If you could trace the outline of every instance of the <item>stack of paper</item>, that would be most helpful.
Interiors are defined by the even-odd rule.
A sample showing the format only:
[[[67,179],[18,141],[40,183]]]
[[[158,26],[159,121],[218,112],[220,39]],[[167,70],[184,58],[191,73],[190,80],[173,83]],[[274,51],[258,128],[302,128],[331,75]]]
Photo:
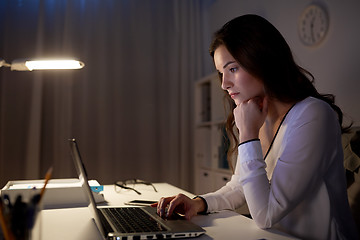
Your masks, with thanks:
[[[75,178],[69,178],[67,179],[53,179],[49,181],[46,187],[46,193],[43,198],[43,206],[45,209],[54,208],[69,207],[73,207],[88,206],[88,199],[82,189],[79,179]],[[1,191],[1,196],[8,195],[11,201],[15,201],[15,200],[18,195],[22,195],[22,197],[25,201],[31,198],[35,194],[40,192],[44,184],[44,180],[23,180],[19,181],[10,181],[5,185]],[[100,203],[105,201],[104,197],[101,193],[102,186],[95,180],[89,180],[89,184],[94,190],[93,194],[96,202]]]

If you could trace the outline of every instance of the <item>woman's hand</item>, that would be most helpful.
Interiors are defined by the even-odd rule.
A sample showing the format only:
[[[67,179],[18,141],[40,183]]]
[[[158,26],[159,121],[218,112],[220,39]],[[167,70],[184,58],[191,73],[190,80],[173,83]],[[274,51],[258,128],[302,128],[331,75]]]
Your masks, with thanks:
[[[235,123],[239,131],[239,141],[244,142],[249,140],[259,138],[259,131],[261,127],[264,123],[267,115],[268,106],[268,102],[267,97],[256,97],[251,99],[250,99],[241,103],[235,108],[233,112],[235,120]]]
[[[174,212],[177,213],[184,215],[184,217],[188,220],[192,218],[193,216],[197,215],[198,212],[202,212],[205,208],[205,204],[203,200],[201,198],[191,199],[183,194],[178,194],[178,195],[170,197],[161,198],[158,203],[153,204],[150,206],[155,207],[157,207],[157,212],[161,218],[167,218],[171,217]]]

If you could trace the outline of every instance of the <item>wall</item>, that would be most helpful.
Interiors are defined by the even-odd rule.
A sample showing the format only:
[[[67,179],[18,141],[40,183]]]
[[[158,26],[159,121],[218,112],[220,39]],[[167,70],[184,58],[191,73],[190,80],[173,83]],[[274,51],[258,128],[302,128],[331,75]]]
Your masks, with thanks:
[[[360,96],[359,92],[360,88],[360,29],[357,25],[360,21],[360,1],[355,0],[343,1],[334,0],[306,1],[264,0],[216,0],[208,10],[209,20],[209,36],[226,22],[239,15],[250,13],[254,13],[263,16],[276,26],[286,39],[293,51],[294,56],[300,66],[302,66],[311,72],[316,77],[315,84],[319,91],[323,93],[332,93],[336,95],[337,104],[341,107],[345,114],[352,118],[355,125],[360,125]],[[318,47],[305,47],[301,42],[298,36],[297,27],[298,20],[303,10],[310,4],[315,2],[324,5],[327,9],[330,20],[330,27],[326,38]],[[211,60],[207,64],[206,72],[210,72],[214,71]]]
[[[129,1],[109,0],[105,1],[61,0],[0,0],[0,57],[9,61],[24,58],[61,58],[74,57],[83,61],[86,65],[82,70],[56,71],[13,72],[6,68],[0,68],[0,187],[10,180],[43,178],[49,166],[53,167],[53,178],[75,177],[76,173],[69,152],[67,138],[76,138],[90,178],[98,180],[102,184],[109,184],[119,180],[138,178],[149,181],[166,182],[189,189],[192,183],[192,100],[193,80],[203,77],[200,44],[203,22],[202,9],[212,3],[207,0],[197,1],[160,0],[152,1],[135,0]]]

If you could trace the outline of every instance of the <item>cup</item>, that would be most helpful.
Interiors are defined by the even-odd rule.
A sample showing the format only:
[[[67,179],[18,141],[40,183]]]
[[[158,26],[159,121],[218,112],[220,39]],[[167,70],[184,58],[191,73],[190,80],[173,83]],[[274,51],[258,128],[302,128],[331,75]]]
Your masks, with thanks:
[[[35,194],[29,199],[24,201],[22,195],[18,195],[13,203],[7,194],[6,196],[5,194],[1,200],[1,213],[2,225],[1,223],[3,238],[6,240],[41,240],[41,215],[42,205],[40,199],[40,194]]]

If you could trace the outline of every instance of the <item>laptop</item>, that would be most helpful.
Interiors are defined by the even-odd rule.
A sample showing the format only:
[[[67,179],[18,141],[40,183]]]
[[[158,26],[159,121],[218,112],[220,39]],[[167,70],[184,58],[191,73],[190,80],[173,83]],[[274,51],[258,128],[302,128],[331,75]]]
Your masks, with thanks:
[[[69,139],[72,157],[84,192],[89,200],[89,208],[97,227],[104,239],[115,240],[148,239],[160,239],[181,238],[196,237],[205,233],[205,230],[191,222],[184,219],[169,220],[165,220],[158,216],[154,207],[112,207],[108,206],[102,207],[97,206],[88,183],[88,178],[86,173],[85,166],[82,160],[77,143],[75,139]],[[141,223],[141,230],[138,223]]]

